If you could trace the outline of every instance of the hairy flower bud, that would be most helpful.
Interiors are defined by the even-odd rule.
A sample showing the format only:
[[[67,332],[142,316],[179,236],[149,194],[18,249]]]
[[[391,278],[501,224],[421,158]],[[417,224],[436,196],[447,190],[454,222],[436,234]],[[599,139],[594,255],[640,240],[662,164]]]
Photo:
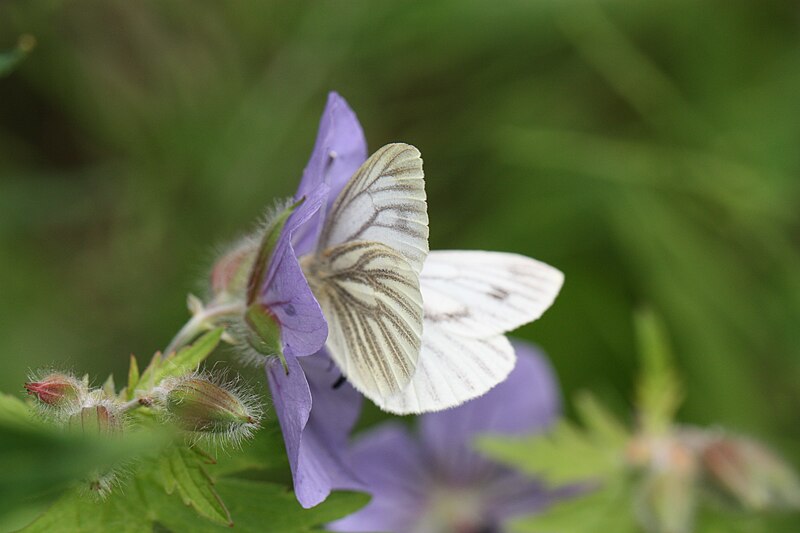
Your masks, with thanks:
[[[247,287],[248,277],[258,250],[258,242],[251,239],[243,239],[215,262],[211,274],[211,287],[214,295],[218,297],[224,294],[234,297],[244,298],[244,293]]]
[[[248,438],[258,426],[261,413],[255,397],[242,390],[212,379],[204,375],[191,375],[186,377],[171,380],[164,384],[163,406],[171,419],[183,430],[192,433],[198,437],[207,437],[214,441],[238,443],[241,439]]]
[[[714,486],[736,499],[742,506],[754,509],[800,507],[800,482],[791,467],[765,447],[750,439],[731,437],[720,437],[708,443],[702,453],[702,464]]]
[[[97,434],[108,436],[116,435],[122,432],[122,421],[119,415],[115,412],[111,406],[101,403],[85,406],[70,416],[67,423],[69,429],[80,432],[86,435]]]
[[[692,531],[697,500],[697,492],[693,472],[674,469],[672,470],[652,471],[646,474],[637,490],[636,512],[639,519],[646,531],[654,533],[688,533]]]
[[[635,512],[645,530],[651,533],[689,533],[692,529],[697,501],[696,481],[698,468],[695,454],[691,447],[673,435],[659,436],[640,435],[629,443],[626,456],[629,465],[635,468],[641,477],[636,491]]]
[[[81,381],[69,375],[60,373],[51,373],[39,379],[27,382],[24,386],[28,393],[36,397],[43,407],[61,410],[79,406],[86,393],[86,387]]]

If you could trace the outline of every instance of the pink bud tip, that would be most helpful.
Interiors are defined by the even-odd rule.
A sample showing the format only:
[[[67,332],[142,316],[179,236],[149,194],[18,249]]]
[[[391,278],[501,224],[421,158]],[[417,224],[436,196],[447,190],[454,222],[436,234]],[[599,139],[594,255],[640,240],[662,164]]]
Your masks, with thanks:
[[[77,401],[80,395],[81,385],[76,379],[66,375],[60,374],[52,374],[47,376],[39,381],[27,382],[24,386],[28,393],[37,397],[38,400],[44,404],[54,407],[60,407],[74,401]]]

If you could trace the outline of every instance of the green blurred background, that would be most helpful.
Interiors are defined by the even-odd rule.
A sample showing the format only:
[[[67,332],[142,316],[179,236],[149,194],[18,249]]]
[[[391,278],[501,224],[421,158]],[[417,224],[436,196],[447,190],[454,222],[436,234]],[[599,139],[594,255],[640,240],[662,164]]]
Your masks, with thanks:
[[[339,90],[361,117],[371,149],[399,139],[419,146],[425,159],[433,249],[462,248],[516,251],[545,261],[565,271],[567,284],[552,311],[519,333],[544,345],[560,375],[566,397],[581,389],[593,389],[624,413],[637,367],[631,313],[650,304],[666,321],[689,392],[681,417],[688,422],[723,425],[768,439],[800,465],[800,101],[800,7],[795,0],[556,1],[282,2],[5,0],[0,6],[0,49],[12,49],[21,34],[33,34],[39,45],[0,86],[0,390],[20,392],[27,369],[52,364],[83,370],[101,380],[108,371],[123,374],[129,352],[146,356],[165,344],[186,318],[185,293],[200,289],[216,248],[247,230],[273,198],[291,195],[309,154],[327,90]]]

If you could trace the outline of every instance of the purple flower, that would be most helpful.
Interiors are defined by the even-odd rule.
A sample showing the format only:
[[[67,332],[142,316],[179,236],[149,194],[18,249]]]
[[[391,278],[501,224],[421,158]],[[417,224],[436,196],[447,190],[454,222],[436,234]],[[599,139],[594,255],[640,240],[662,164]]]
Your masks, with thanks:
[[[303,506],[310,507],[322,502],[333,488],[357,488],[361,485],[342,460],[349,434],[360,410],[360,398],[349,383],[340,386],[341,375],[325,348],[329,325],[310,287],[299,258],[316,253],[326,217],[340,193],[367,158],[366,141],[355,114],[338,94],[331,93],[320,123],[317,139],[291,208],[278,213],[262,234],[247,286],[245,321],[240,337],[259,355],[279,354],[285,366],[269,362],[266,369],[293,474],[296,495]],[[384,394],[377,385],[367,396],[382,408],[398,414],[442,410],[479,396],[504,379],[514,366],[514,351],[503,333],[537,318],[551,304],[561,285],[562,275],[548,266],[515,255],[483,252],[444,252],[427,256],[427,279],[420,273],[419,284],[427,305],[424,330],[416,371],[405,388],[393,395]],[[214,270],[219,287],[239,278],[242,253],[238,248]],[[330,352],[340,362],[344,354]],[[397,223],[409,223],[402,216]],[[375,221],[376,227],[387,222]]]
[[[347,444],[347,438],[360,413],[361,397],[348,383],[336,384],[341,375],[323,349],[327,335],[327,325],[319,305],[311,292],[297,258],[313,250],[321,230],[327,210],[336,198],[328,192],[340,190],[366,158],[367,150],[363,133],[354,113],[338,94],[330,93],[321,121],[316,143],[295,197],[303,202],[288,219],[275,246],[261,291],[260,301],[274,316],[279,326],[288,372],[274,361],[266,368],[275,408],[282,430],[291,467],[296,495],[302,506],[311,507],[323,501],[333,488],[357,488],[359,483],[348,472],[341,458]],[[300,360],[296,357],[317,354]]]
[[[480,434],[527,434],[543,430],[556,419],[560,405],[558,388],[549,365],[540,353],[527,345],[517,344],[518,363],[508,379],[481,397],[450,410],[421,415],[416,439],[401,423],[387,423],[361,437],[352,447],[350,459],[358,475],[373,495],[372,501],[363,509],[330,525],[333,531],[361,532],[390,531],[397,533],[414,532],[421,533],[447,531],[462,533],[501,532],[507,519],[535,512],[567,494],[564,490],[550,490],[515,471],[492,462],[478,455],[471,448],[473,438]]]
[[[332,92],[329,96],[321,121],[316,143],[294,198],[295,202],[301,202],[288,218],[271,250],[265,276],[256,276],[260,281],[258,301],[278,326],[283,356],[310,356],[323,348],[328,333],[326,320],[301,268],[298,258],[312,250],[321,231],[326,212],[336,195],[329,195],[329,191],[338,192],[366,158],[366,143],[359,123],[344,99]],[[260,261],[256,259],[255,269],[259,268]]]

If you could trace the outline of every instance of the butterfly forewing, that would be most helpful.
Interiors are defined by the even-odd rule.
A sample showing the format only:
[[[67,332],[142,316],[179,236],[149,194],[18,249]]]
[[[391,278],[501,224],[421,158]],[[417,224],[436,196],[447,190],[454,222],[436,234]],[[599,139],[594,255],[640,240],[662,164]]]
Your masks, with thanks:
[[[372,155],[356,172],[341,192],[329,213],[319,241],[319,250],[325,250],[340,244],[359,241],[382,243],[400,253],[415,272],[419,273],[428,251],[428,220],[422,161],[419,151],[414,146],[398,143],[384,146]]]
[[[310,270],[313,289],[328,321],[329,329],[327,348],[341,370],[354,387],[376,402],[399,391],[409,383],[417,365],[422,337],[422,301],[417,274],[402,254],[383,244],[375,242],[348,242],[334,247],[316,256]]]

